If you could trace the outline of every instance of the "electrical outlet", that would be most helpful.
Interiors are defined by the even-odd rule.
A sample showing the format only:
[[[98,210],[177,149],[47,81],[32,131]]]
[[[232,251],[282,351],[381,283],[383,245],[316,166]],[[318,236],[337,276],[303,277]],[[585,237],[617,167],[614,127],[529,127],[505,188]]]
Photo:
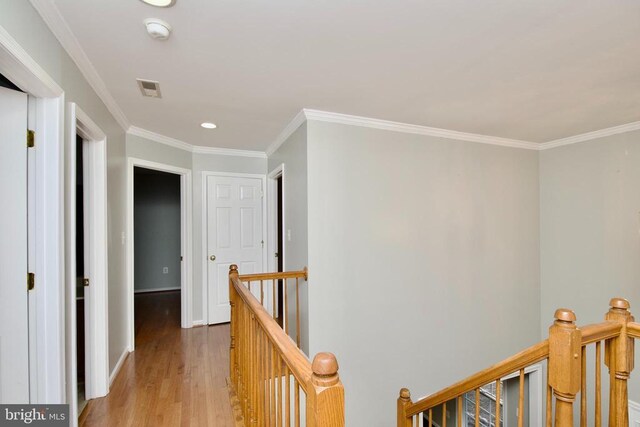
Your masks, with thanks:
[[[168,267],[163,267],[163,274],[168,274],[169,270]]]

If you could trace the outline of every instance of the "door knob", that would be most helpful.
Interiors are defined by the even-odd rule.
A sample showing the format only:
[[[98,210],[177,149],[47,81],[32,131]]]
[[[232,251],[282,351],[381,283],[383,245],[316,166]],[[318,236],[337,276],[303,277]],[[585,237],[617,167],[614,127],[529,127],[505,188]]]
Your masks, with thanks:
[[[215,255],[211,255],[210,258],[211,261],[215,261],[216,260],[216,256]]]

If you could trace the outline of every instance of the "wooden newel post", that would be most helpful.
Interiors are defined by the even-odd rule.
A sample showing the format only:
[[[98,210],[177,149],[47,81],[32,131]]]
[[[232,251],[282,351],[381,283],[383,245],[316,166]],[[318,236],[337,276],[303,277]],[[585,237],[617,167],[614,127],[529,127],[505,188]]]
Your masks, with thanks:
[[[230,377],[233,385],[237,387],[236,366],[236,355],[235,350],[237,330],[236,305],[236,294],[233,283],[233,279],[238,277],[238,270],[237,265],[233,264],[230,266],[229,277],[229,288],[230,310],[230,360],[229,358],[230,366]]]
[[[574,312],[568,309],[559,309],[554,313],[555,320],[549,331],[549,361],[548,365],[549,375],[549,385],[553,390],[553,394],[556,398],[554,427],[573,427],[573,404],[577,394],[581,387],[581,331],[575,326],[576,317]]]
[[[635,321],[629,310],[630,304],[626,299],[620,298],[613,298],[610,302],[610,308],[605,317],[605,321],[611,321],[620,323],[622,327],[620,334],[618,337],[607,340],[605,344],[605,364],[609,368],[610,376],[610,400],[609,423],[609,427],[629,427],[628,401],[628,393],[627,384],[630,374],[634,367],[634,339],[627,334],[627,323]]]
[[[344,427],[345,423],[344,402],[344,390],[338,374],[338,363],[335,356],[331,353],[321,352],[314,357],[312,364],[312,374],[307,395],[307,427]]]
[[[401,388],[397,402],[397,427],[412,427],[412,419],[406,416],[406,411],[407,407],[412,404],[411,399],[410,391],[406,388]]]

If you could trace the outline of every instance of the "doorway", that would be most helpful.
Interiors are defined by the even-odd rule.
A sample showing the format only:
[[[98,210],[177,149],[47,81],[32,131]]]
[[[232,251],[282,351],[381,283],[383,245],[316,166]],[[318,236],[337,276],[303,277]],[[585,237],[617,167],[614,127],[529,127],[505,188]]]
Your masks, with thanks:
[[[76,191],[75,198],[76,209],[75,213],[76,227],[75,255],[76,259],[76,353],[77,396],[78,414],[81,414],[87,403],[86,395],[85,366],[86,361],[85,354],[85,347],[87,343],[85,336],[85,319],[84,288],[88,283],[88,277],[85,281],[85,244],[84,239],[85,229],[85,218],[84,181],[83,140],[81,136],[76,135]]]
[[[150,312],[146,308],[152,301],[154,305],[163,305],[155,310],[161,309],[169,321],[176,323],[175,327],[180,327],[180,319],[179,304],[169,302],[180,300],[181,286],[181,210],[180,175],[141,167],[134,167],[134,291],[135,295],[134,308],[136,341],[138,345],[146,334],[146,329],[156,327],[143,318]],[[167,304],[161,304],[166,300]]]
[[[285,196],[285,165],[281,164],[268,174],[269,213],[268,232],[270,245],[268,258],[269,262],[269,271],[276,272],[281,272],[285,270],[285,248],[284,244],[285,222],[285,208],[284,204]],[[283,328],[287,327],[284,323],[287,316],[283,312],[283,304],[280,302],[284,300],[284,282],[280,280],[277,287],[276,302],[276,320]]]
[[[0,73],[15,86],[28,95],[28,128],[33,131],[34,146],[28,150],[27,158],[28,212],[28,235],[15,235],[16,240],[11,240],[15,233],[21,233],[20,223],[7,220],[15,208],[22,209],[25,205],[8,203],[2,213],[2,224],[13,227],[9,233],[2,233],[5,243],[12,243],[12,255],[20,255],[23,244],[28,248],[28,271],[32,274],[34,290],[28,292],[28,317],[23,317],[24,311],[11,318],[11,323],[5,325],[14,331],[19,328],[28,327],[28,398],[28,402],[54,404],[67,402],[65,378],[65,308],[63,303],[65,290],[64,273],[65,269],[62,251],[60,244],[64,231],[62,220],[65,211],[63,202],[65,193],[61,181],[65,172],[63,153],[64,149],[64,91],[56,82],[6,30],[0,28]],[[19,282],[5,282],[4,274],[21,265],[10,256],[2,256],[0,262],[0,289],[3,283],[25,284],[25,275],[21,273]],[[4,319],[14,310],[21,310],[22,304],[12,304],[9,295],[3,292],[0,301],[0,320],[4,324]],[[21,188],[14,177],[9,180],[1,180],[8,185],[13,184],[12,190],[0,185],[5,203],[10,200],[9,194]],[[1,360],[0,367],[11,367],[14,372],[7,376],[0,375],[0,386],[13,375],[17,375],[17,365]],[[26,163],[16,161],[6,168],[2,165],[0,174],[12,173],[15,167],[26,167]],[[9,144],[2,144],[2,154],[0,162],[9,162]],[[14,140],[26,149],[24,127],[20,137]],[[2,132],[11,129],[3,124],[0,128]],[[18,286],[15,291],[25,290],[27,286]],[[10,268],[4,269],[4,262],[12,264]],[[3,112],[0,116],[4,119],[7,115]],[[5,311],[5,304],[12,307]],[[41,369],[45,365],[52,369]],[[4,335],[0,325],[0,335]],[[0,396],[0,401],[8,401]],[[21,121],[12,121],[17,125]]]
[[[122,234],[123,243],[126,243],[127,281],[127,323],[129,332],[128,343],[128,351],[134,351],[136,343],[136,328],[135,305],[136,295],[142,295],[146,292],[136,292],[136,279],[140,285],[144,280],[150,286],[155,286],[156,290],[168,292],[174,291],[179,288],[180,312],[180,327],[190,329],[193,325],[191,303],[191,291],[192,281],[190,264],[191,260],[192,232],[191,199],[192,201],[191,170],[170,165],[133,158],[129,158],[127,172],[127,232]],[[179,199],[180,203],[179,228],[179,238],[180,244],[178,253],[174,251],[171,265],[168,258],[148,271],[149,277],[144,277],[145,271],[137,272],[138,266],[152,265],[161,260],[148,259],[143,246],[138,245],[136,252],[136,243],[137,237],[135,212],[136,208],[135,187],[136,175],[139,180],[141,175],[153,175],[157,172],[163,173],[179,181]],[[145,291],[139,285],[138,291]],[[156,218],[149,221],[157,221]]]
[[[70,416],[73,426],[88,400],[104,396],[109,392],[109,377],[107,291],[108,276],[107,233],[107,195],[106,136],[96,124],[74,103],[68,103],[67,108],[67,131],[65,179],[65,213],[66,345],[66,363],[67,401],[70,405]]]
[[[237,264],[241,274],[261,273],[266,262],[265,227],[264,191],[265,176],[249,174],[224,174],[207,172],[203,174],[204,198],[203,202],[204,210],[203,218],[205,223],[206,232],[204,246],[206,256],[204,270],[207,283],[208,301],[208,324],[215,324],[229,322],[230,318],[229,291],[229,268],[231,264]],[[265,302],[272,300],[269,289],[265,289]],[[256,295],[259,299],[259,290],[255,289]]]

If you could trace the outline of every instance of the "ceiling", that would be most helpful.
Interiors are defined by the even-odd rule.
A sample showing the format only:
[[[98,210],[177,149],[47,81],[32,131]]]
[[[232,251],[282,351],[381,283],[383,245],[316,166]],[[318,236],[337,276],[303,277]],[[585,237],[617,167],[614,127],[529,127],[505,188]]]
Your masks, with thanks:
[[[533,142],[544,142],[640,120],[640,2],[636,0],[601,1],[549,0],[490,1],[464,0],[270,0],[177,0],[175,7],[164,9],[151,7],[138,0],[52,0],[128,121],[137,127],[200,146],[264,151],[302,107]],[[152,40],[146,33],[142,21],[150,16],[167,20],[174,30],[167,42]],[[141,97],[135,78],[159,80],[163,99]],[[217,130],[203,130],[198,124],[209,120],[219,125]]]

